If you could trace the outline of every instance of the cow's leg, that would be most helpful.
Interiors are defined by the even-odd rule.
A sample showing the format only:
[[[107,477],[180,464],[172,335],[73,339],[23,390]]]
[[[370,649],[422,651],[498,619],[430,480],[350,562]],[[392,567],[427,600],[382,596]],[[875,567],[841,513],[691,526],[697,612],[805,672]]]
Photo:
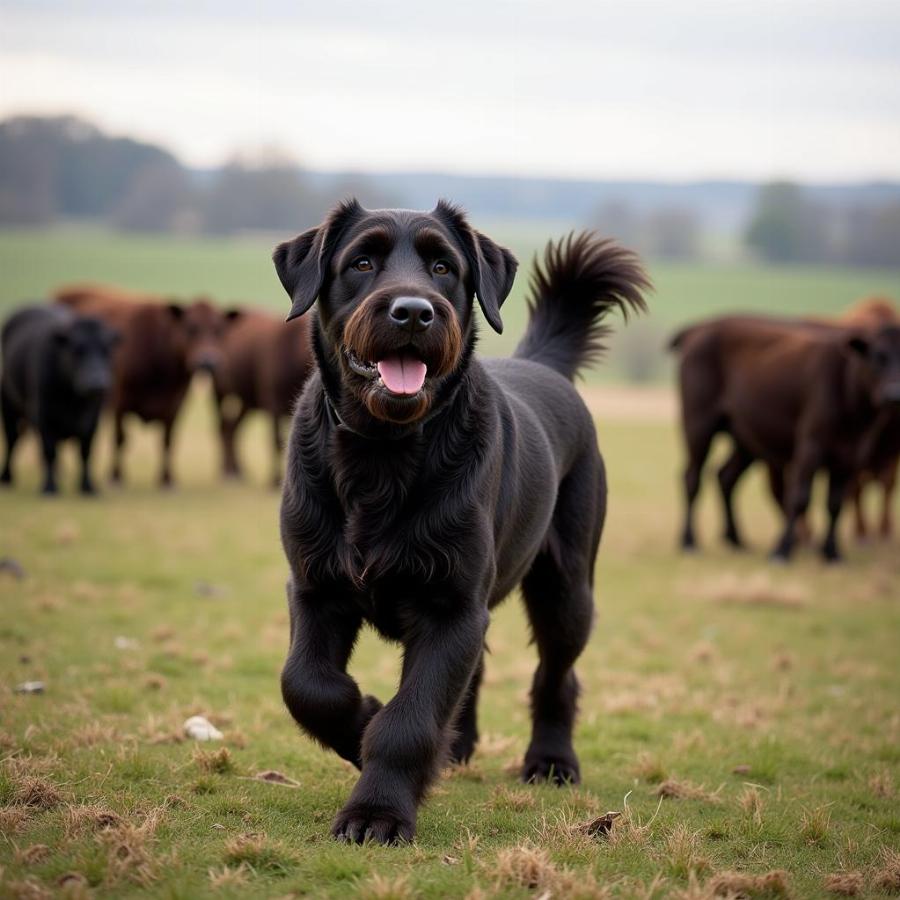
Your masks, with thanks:
[[[736,548],[743,548],[743,543],[736,523],[733,506],[733,495],[735,487],[741,477],[754,461],[754,457],[740,445],[736,444],[731,455],[718,472],[718,479],[720,487],[725,521],[724,540]]]
[[[172,452],[172,440],[175,420],[174,416],[168,419],[162,421],[162,435],[161,448],[162,454],[160,476],[160,485],[165,488],[169,488],[173,486],[173,479],[171,462]]]
[[[891,538],[893,534],[893,498],[896,488],[900,459],[894,458],[882,471],[879,476],[882,487],[882,512],[880,524],[880,536],[886,540]]]
[[[843,469],[834,466],[829,473],[829,482],[827,503],[828,517],[828,526],[825,540],[822,549],[822,554],[827,562],[837,562],[841,558],[837,542],[837,528],[841,510],[845,499],[850,478],[850,473]]]
[[[58,493],[58,486],[56,477],[57,443],[56,437],[47,428],[41,428],[40,432],[44,470],[44,479],[42,491],[45,495],[54,495]]]
[[[856,534],[856,539],[861,542],[867,540],[869,536],[869,528],[866,522],[866,512],[863,506],[863,496],[865,492],[866,476],[860,471],[853,480],[850,486],[850,495],[853,499],[853,527]]]
[[[3,469],[0,475],[0,483],[7,484],[12,484],[12,470],[11,466],[14,449],[20,436],[20,425],[19,416],[11,401],[2,388],[0,388],[0,409],[2,409],[2,419],[6,445]]]
[[[96,423],[79,436],[79,447],[81,463],[81,482],[80,489],[83,494],[88,495],[92,495],[96,493],[90,470],[90,456],[94,437],[96,430]]]
[[[398,693],[370,720],[362,740],[362,773],[348,801],[333,823],[332,832],[337,839],[359,843],[368,839],[383,844],[409,840],[414,836],[418,805],[435,776],[448,748],[449,732],[482,653],[488,614],[486,606],[474,601],[432,599],[433,607],[418,608],[415,626],[406,637],[403,667]]]
[[[232,415],[227,414],[225,409],[227,398],[217,398],[216,406],[218,411],[220,436],[223,458],[223,477],[238,479],[242,477],[242,470],[238,459],[236,447],[236,437],[238,428],[246,415],[247,410],[242,401],[239,409]]]
[[[781,537],[772,553],[772,559],[785,562],[789,560],[796,541],[796,529],[798,521],[806,515],[809,505],[813,479],[821,464],[821,453],[816,442],[810,441],[803,444],[795,455],[790,467],[790,475],[785,494],[785,526]]]
[[[273,487],[278,488],[281,482],[281,463],[284,446],[281,417],[276,413],[272,413],[272,438],[273,460],[272,477],[271,479]]]
[[[694,522],[694,507],[700,488],[702,472],[714,437],[718,429],[716,420],[706,416],[684,417],[684,427],[688,460],[684,474],[685,510],[681,542],[682,549],[689,551],[696,548],[696,540]]]
[[[110,479],[114,484],[121,484],[123,477],[123,467],[122,463],[126,439],[126,435],[124,425],[124,412],[117,409],[114,413],[114,436],[113,455]]]
[[[288,602],[290,617],[291,643],[281,677],[282,696],[292,716],[310,736],[359,768],[362,768],[361,745],[363,732],[372,717],[382,706],[374,697],[362,695],[357,684],[346,670],[361,623],[361,616],[354,607],[334,597],[313,595],[295,587],[292,581],[288,586]]]

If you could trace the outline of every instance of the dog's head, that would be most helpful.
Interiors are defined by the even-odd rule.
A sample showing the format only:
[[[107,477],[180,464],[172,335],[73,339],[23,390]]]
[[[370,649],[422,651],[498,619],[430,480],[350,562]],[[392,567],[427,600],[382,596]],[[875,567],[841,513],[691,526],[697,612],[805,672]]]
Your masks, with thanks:
[[[511,289],[517,265],[512,254],[472,228],[459,210],[441,200],[433,211],[365,210],[354,200],[337,206],[322,224],[277,247],[273,256],[277,273],[293,303],[289,319],[304,314],[318,298],[317,353],[325,353],[323,377],[337,379],[343,404],[350,403],[380,422],[407,425],[423,419],[441,399],[443,386],[459,374],[474,340],[473,299],[477,299],[491,327],[501,332],[500,307]]]

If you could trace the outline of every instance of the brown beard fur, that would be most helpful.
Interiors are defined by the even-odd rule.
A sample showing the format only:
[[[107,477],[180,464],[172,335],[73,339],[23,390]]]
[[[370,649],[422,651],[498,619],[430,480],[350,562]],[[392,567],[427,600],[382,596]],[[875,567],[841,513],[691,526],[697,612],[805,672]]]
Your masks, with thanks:
[[[415,349],[421,354],[428,367],[427,377],[442,377],[453,371],[459,362],[463,345],[462,332],[452,305],[442,297],[428,297],[435,309],[436,321],[427,335]],[[350,316],[344,330],[344,343],[360,360],[373,363],[388,341],[380,340],[381,329],[391,327],[381,321],[386,300],[377,297],[364,301]],[[417,395],[403,400],[375,387],[371,386],[363,390],[362,399],[368,411],[374,418],[398,424],[408,424],[422,417],[428,412],[434,394],[427,386]],[[398,416],[398,408],[402,404],[405,411]]]

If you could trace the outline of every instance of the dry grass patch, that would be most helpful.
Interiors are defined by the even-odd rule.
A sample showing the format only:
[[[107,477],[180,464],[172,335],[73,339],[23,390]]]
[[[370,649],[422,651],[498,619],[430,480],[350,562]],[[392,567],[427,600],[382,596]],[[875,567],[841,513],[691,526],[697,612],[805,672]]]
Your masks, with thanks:
[[[151,848],[155,838],[155,832],[162,819],[162,809],[156,808],[143,815],[139,823],[122,820],[115,824],[101,829],[95,838],[106,851],[107,865],[106,879],[109,884],[127,881],[146,886],[156,879],[155,862],[151,853]]]
[[[66,837],[71,838],[86,831],[95,832],[110,828],[120,828],[124,823],[122,817],[110,809],[96,804],[88,805],[70,806],[66,808],[63,819],[63,826]]]
[[[212,774],[228,774],[234,771],[235,766],[230,752],[227,747],[222,747],[215,750],[206,751],[198,747],[193,750],[192,760],[200,771]]]
[[[294,859],[287,850],[280,845],[271,841],[262,833],[245,833],[231,839],[225,845],[224,857],[226,864],[237,867],[244,865],[254,872],[263,872],[276,875],[286,875],[294,864]]]
[[[685,824],[677,824],[666,837],[664,844],[665,850],[664,861],[672,875],[678,878],[688,879],[691,875],[698,876],[710,871],[711,865],[709,860],[702,851],[701,836],[699,831],[691,831]]]
[[[891,799],[895,792],[892,774],[888,771],[884,770],[871,775],[868,781],[868,785],[874,795],[879,798],[886,799]]]
[[[710,803],[720,803],[721,799],[718,793],[722,790],[721,786],[714,792],[707,791],[703,785],[697,785],[687,780],[683,781],[672,778],[663,781],[657,788],[655,792],[656,796],[669,799],[681,799],[698,800]]]
[[[235,867],[225,866],[208,869],[208,876],[211,887],[216,890],[240,888],[247,884],[252,871],[246,863],[242,863]]]
[[[730,871],[718,873],[710,878],[705,886],[709,892],[709,897],[727,897],[733,900],[750,900],[750,898],[786,898],[790,896],[790,891],[788,873],[783,870],[774,870],[758,875]]]
[[[533,808],[536,802],[534,793],[523,788],[511,788],[502,784],[494,789],[489,805],[491,809],[508,809],[516,811],[520,811]]]
[[[31,811],[27,808],[16,806],[5,806],[0,808],[0,834],[7,836],[18,834],[26,830],[31,816]]]
[[[881,852],[881,866],[874,874],[874,883],[881,890],[887,893],[900,894],[900,851],[885,846]]]
[[[665,782],[668,777],[667,771],[663,765],[656,756],[648,752],[641,752],[632,767],[632,771],[636,777],[650,784]]]
[[[808,605],[809,595],[809,588],[800,582],[786,582],[779,576],[776,580],[769,572],[760,572],[749,575],[732,572],[726,572],[701,582],[682,587],[682,593],[721,604],[730,605],[756,606],[789,609],[803,609]]]
[[[805,810],[801,816],[800,827],[800,836],[804,843],[814,845],[823,845],[828,838],[831,821],[831,815],[827,807],[819,807],[812,810]]]
[[[846,896],[855,896],[862,892],[864,885],[864,879],[862,873],[858,872],[839,872],[828,875],[824,880],[823,885],[824,889],[830,893]]]
[[[755,825],[759,826],[762,822],[763,800],[761,791],[755,785],[747,785],[738,798],[738,803],[743,812],[752,820]]]
[[[15,847],[14,858],[19,865],[28,866],[37,865],[51,855],[52,851],[48,845],[44,844],[34,844],[24,848]]]
[[[0,889],[2,889],[2,896],[11,900],[52,900],[55,894],[34,878],[27,878],[23,880],[12,880],[8,881],[2,880],[2,873],[0,873]]]
[[[91,748],[101,744],[117,742],[121,740],[115,727],[95,720],[72,731],[69,737],[68,744],[73,747],[82,748]]]
[[[24,775],[13,779],[13,786],[11,801],[13,805],[28,807],[33,809],[48,810],[57,807],[63,800],[62,792],[51,782],[38,776]]]
[[[374,872],[372,875],[356,884],[356,896],[362,900],[414,900],[416,893],[409,883],[407,877],[402,875],[393,877],[382,875]]]
[[[501,849],[493,861],[493,876],[498,887],[519,887],[533,890],[550,888],[554,879],[558,873],[546,850],[529,843],[520,846]]]

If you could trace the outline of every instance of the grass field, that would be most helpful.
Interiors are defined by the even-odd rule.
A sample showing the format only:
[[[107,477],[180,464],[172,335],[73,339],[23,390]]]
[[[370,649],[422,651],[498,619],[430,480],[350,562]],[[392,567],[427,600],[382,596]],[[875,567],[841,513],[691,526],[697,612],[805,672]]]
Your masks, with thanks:
[[[710,482],[701,503],[702,554],[687,559],[675,553],[681,456],[668,390],[593,385],[587,390],[611,477],[610,514],[597,568],[597,626],[578,667],[584,690],[576,739],[585,783],[575,790],[520,785],[514,775],[528,738],[527,692],[534,661],[518,599],[512,596],[494,615],[480,717],[482,741],[471,766],[445,772],[420,816],[416,844],[399,848],[343,847],[327,837],[330,821],[354,783],[353,770],[300,735],[279,699],[278,676],[286,648],[285,567],[277,532],[277,495],[265,487],[268,459],[264,422],[251,422],[242,446],[252,474],[249,484],[220,484],[207,384],[197,384],[176,438],[176,491],[156,490],[157,434],[138,427],[127,458],[127,486],[87,502],[73,495],[74,458],[64,454],[63,496],[40,499],[36,446],[30,439],[19,451],[16,488],[0,495],[0,556],[20,564],[24,578],[0,571],[0,898],[44,896],[474,898],[885,896],[900,893],[900,595],[897,544],[855,547],[845,535],[848,562],[827,568],[808,550],[789,568],[773,568],[763,559],[778,527],[757,472],[739,490],[739,506],[753,552],[736,556],[718,544],[719,511]],[[188,242],[124,238],[92,232],[30,234],[0,232],[0,310],[66,280],[99,279],[179,295],[197,291],[285,308],[267,259],[268,241]],[[661,334],[677,322],[729,307],[827,312],[874,290],[900,295],[900,273],[652,267],[658,289],[652,319]],[[366,633],[351,668],[366,690],[387,699],[396,684],[400,651]],[[206,715],[224,731],[224,742],[199,745],[184,739],[181,725],[192,714]],[[520,336],[522,287],[507,305],[505,344],[485,336],[486,347],[504,349]],[[607,811],[621,812],[607,837],[590,837],[579,828]],[[103,431],[96,469],[106,471],[110,434]],[[43,680],[43,694],[15,694],[16,684]],[[282,773],[292,785],[259,780],[265,771]]]
[[[224,303],[248,302],[286,313],[289,305],[269,260],[275,243],[289,235],[225,240],[196,238],[136,237],[88,229],[71,228],[46,231],[0,231],[0,316],[24,300],[44,297],[63,282],[100,280],[174,297],[207,294]],[[668,370],[663,347],[674,326],[709,315],[734,310],[795,314],[835,314],[859,297],[878,293],[900,298],[900,269],[890,271],[739,265],[718,266],[653,262],[648,268],[656,287],[650,315],[637,321],[612,349],[607,365],[590,376],[591,380],[621,379],[636,370],[645,377],[664,378]],[[487,354],[506,355],[514,348],[523,330],[528,270],[536,251],[541,251],[548,238],[562,236],[562,226],[515,228],[497,224],[490,233],[515,251],[523,267],[513,291],[503,308],[504,334],[497,336],[485,324],[481,330],[481,348]]]
[[[0,896],[114,896],[515,897],[822,896],[828,884],[869,897],[900,890],[900,668],[897,663],[899,558],[895,546],[849,547],[846,566],[826,569],[808,552],[789,569],[772,569],[762,558],[777,525],[756,477],[743,487],[740,504],[755,552],[736,557],[717,545],[718,512],[710,489],[701,510],[705,553],[684,559],[674,552],[679,452],[667,405],[597,387],[590,392],[611,477],[610,515],[598,567],[596,629],[579,667],[584,689],[577,739],[585,782],[577,790],[520,786],[513,773],[527,740],[526,692],[534,660],[516,597],[496,612],[481,712],[482,743],[470,768],[447,771],[421,814],[414,846],[346,848],[327,837],[329,823],[355,779],[351,769],[298,734],[279,698],[278,675],[286,645],[285,570],[276,529],[277,495],[263,487],[266,468],[262,422],[245,438],[255,483],[223,486],[217,482],[208,401],[200,385],[178,438],[179,489],[165,494],[154,489],[155,435],[142,429],[128,459],[130,484],[95,501],[39,499],[35,446],[22,448],[19,485],[1,498],[0,550],[26,570],[22,581],[0,572],[0,843]],[[368,634],[354,657],[352,670],[367,689],[387,698],[397,680],[398,651]],[[195,712],[208,716],[225,731],[222,745],[196,745],[181,736],[182,722]],[[609,810],[623,812],[606,839],[584,836],[577,828]],[[253,776],[268,769],[283,773],[298,786],[262,782]],[[16,683],[45,680],[44,695],[14,694]]]

